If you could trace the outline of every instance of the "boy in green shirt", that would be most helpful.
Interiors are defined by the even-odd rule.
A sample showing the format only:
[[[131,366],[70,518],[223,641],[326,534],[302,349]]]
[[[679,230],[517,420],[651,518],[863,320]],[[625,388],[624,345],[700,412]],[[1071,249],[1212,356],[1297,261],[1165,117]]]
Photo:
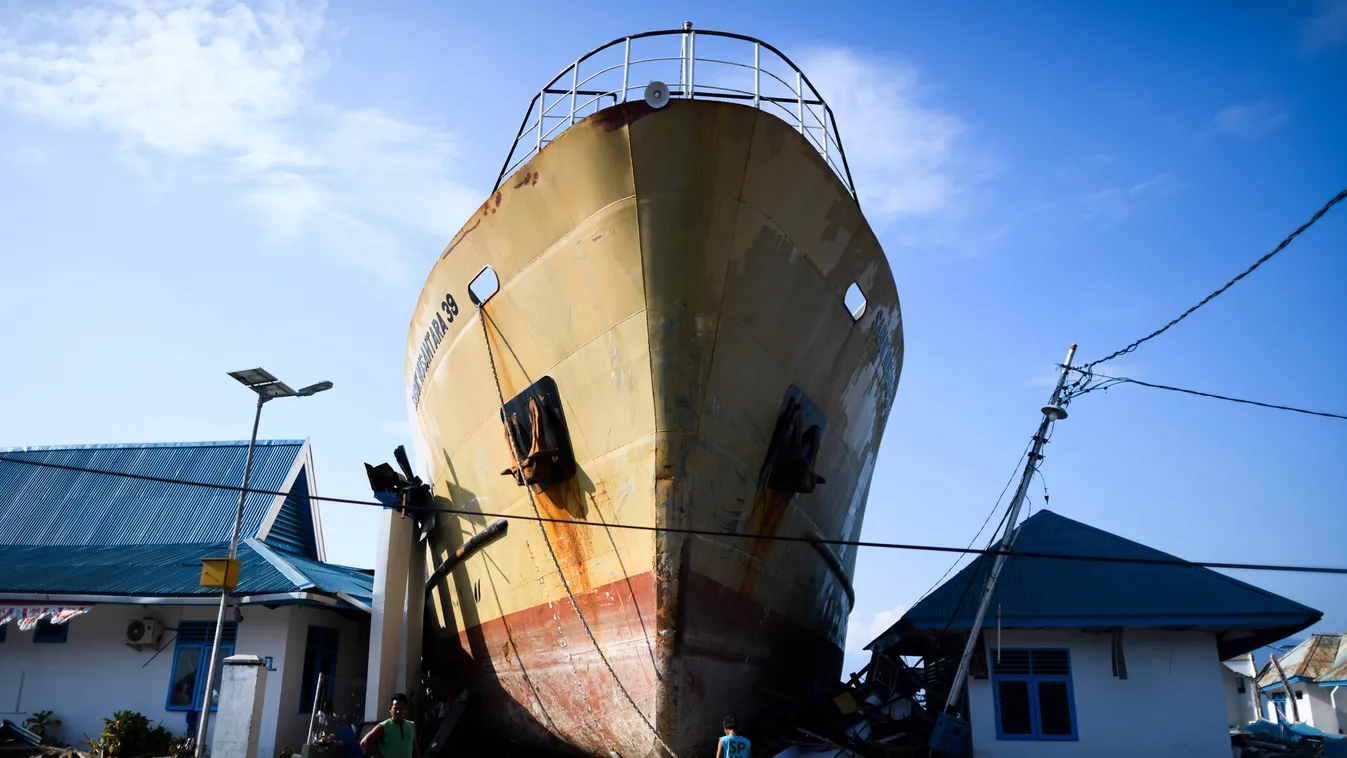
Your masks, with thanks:
[[[401,692],[392,696],[389,710],[390,718],[378,724],[360,740],[360,745],[363,751],[374,758],[422,758],[417,742],[414,722],[405,718],[408,702],[407,696]]]

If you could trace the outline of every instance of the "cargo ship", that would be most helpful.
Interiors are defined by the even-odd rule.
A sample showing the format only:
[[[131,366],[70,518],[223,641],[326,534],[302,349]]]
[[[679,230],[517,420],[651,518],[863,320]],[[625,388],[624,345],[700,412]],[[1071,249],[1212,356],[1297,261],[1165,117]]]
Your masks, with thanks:
[[[712,756],[722,717],[733,714],[750,734],[772,714],[829,694],[841,671],[855,549],[825,542],[858,538],[879,446],[899,380],[903,355],[902,321],[891,267],[860,208],[833,113],[801,70],[768,43],[745,36],[684,26],[617,39],[581,57],[535,93],[492,192],[448,243],[431,270],[411,321],[407,350],[407,399],[417,457],[443,509],[427,539],[436,566],[503,515],[521,517],[498,539],[433,582],[426,598],[425,661],[462,668],[482,697],[478,722],[534,751],[603,756]]]

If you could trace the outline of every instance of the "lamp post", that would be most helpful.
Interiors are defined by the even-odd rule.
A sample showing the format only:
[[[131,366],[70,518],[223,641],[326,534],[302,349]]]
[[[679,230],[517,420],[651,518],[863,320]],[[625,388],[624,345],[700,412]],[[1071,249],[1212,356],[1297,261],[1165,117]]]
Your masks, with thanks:
[[[264,369],[255,369],[232,372],[228,374],[258,394],[253,427],[246,458],[242,489],[239,496],[228,554],[229,565],[235,561],[245,503],[262,407],[269,400],[287,397],[307,397],[329,389],[333,386],[332,382],[324,381],[294,390]],[[228,576],[230,570],[227,565],[222,592],[203,696],[204,703],[197,728],[195,751],[196,758],[203,758],[213,697],[218,659],[226,610],[231,592]]]

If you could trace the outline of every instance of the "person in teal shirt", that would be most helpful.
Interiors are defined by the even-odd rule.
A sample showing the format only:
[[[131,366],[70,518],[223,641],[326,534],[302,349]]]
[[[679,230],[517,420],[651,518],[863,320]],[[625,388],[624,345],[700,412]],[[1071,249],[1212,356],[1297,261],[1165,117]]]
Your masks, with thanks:
[[[378,724],[360,740],[360,745],[363,751],[374,758],[422,758],[417,742],[414,722],[406,719],[408,700],[406,694],[398,693],[392,696],[389,710],[390,718]]]
[[[715,758],[749,758],[750,752],[750,741],[737,733],[737,720],[732,716],[727,716],[722,723],[724,736],[719,739]]]

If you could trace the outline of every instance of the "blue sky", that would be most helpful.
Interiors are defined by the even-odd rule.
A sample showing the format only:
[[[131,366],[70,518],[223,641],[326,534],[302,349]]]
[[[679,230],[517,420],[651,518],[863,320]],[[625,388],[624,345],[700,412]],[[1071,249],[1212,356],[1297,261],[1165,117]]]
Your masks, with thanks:
[[[407,437],[402,381],[406,323],[430,263],[491,186],[529,96],[580,52],[627,33],[693,23],[762,37],[797,59],[834,107],[864,205],[892,261],[906,320],[907,360],[872,487],[864,538],[963,546],[983,520],[1031,433],[1067,345],[1078,342],[1082,360],[1097,358],[1156,328],[1259,257],[1347,183],[1347,4],[1339,2],[1043,3],[547,3],[500,10],[490,4],[210,2],[7,2],[0,10],[0,296],[5,315],[0,446],[245,438],[252,401],[225,373],[261,364],[295,385],[330,378],[337,388],[316,398],[270,403],[261,424],[264,437],[312,437],[323,494],[366,498],[362,461],[381,462]],[[1347,424],[1125,386],[1080,399],[1056,431],[1043,471],[1053,510],[1189,559],[1341,564],[1347,485]],[[1347,412],[1346,209],[1338,208],[1278,258],[1165,336],[1106,366],[1119,375],[1323,410]],[[858,560],[850,655],[909,606],[949,565],[944,556],[863,550]],[[1240,573],[1239,577],[1325,611],[1324,630],[1347,629],[1347,584],[1342,578]],[[330,559],[369,566],[374,514],[357,506],[323,507]]]

